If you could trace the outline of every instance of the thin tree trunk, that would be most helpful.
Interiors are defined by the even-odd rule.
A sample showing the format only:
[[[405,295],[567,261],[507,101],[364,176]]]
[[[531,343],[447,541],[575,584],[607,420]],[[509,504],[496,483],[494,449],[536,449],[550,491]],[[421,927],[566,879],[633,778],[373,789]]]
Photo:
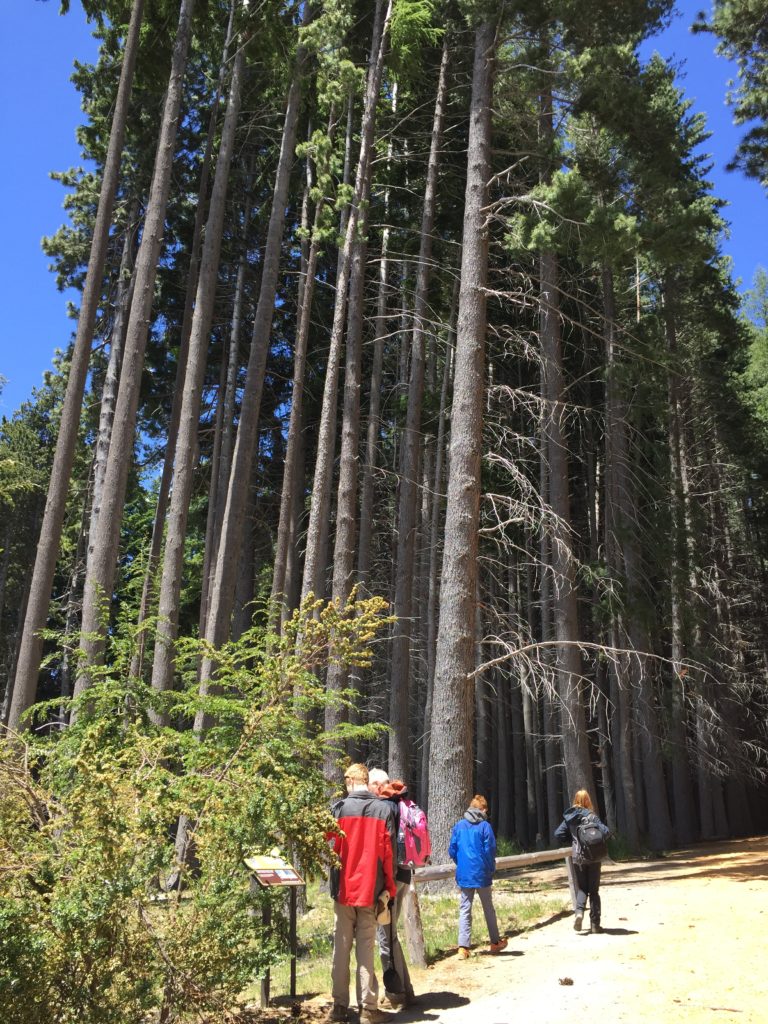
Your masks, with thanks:
[[[364,593],[368,592],[373,532],[374,494],[374,476],[376,468],[381,420],[381,398],[384,346],[388,322],[388,253],[389,229],[385,228],[382,238],[382,247],[379,262],[379,283],[373,353],[369,392],[369,403],[365,451],[361,483],[360,524],[358,551],[357,576]]]
[[[474,784],[473,789],[478,793],[485,795],[489,794],[491,790],[490,782],[493,775],[492,761],[491,718],[492,691],[489,681],[481,671],[475,678],[475,712],[476,728]],[[480,595],[478,591],[476,599],[475,620],[474,669],[478,670],[483,663],[483,646],[484,628]]]
[[[325,559],[323,555],[322,524],[327,524],[329,516],[338,388],[338,372],[344,328],[347,317],[347,299],[351,286],[354,263],[363,272],[362,260],[354,260],[361,244],[359,226],[367,211],[366,206],[370,188],[371,163],[376,110],[382,73],[386,36],[391,14],[391,0],[387,0],[386,9],[383,0],[377,0],[361,129],[361,142],[356,173],[354,195],[349,211],[343,248],[340,254],[331,338],[323,397],[302,584],[302,601],[309,593],[322,594],[324,590]],[[346,452],[346,458],[353,457],[356,467],[357,449],[352,453]],[[348,579],[349,573],[345,565],[344,577]],[[357,312],[350,311],[350,322]],[[344,489],[349,487],[345,480]]]
[[[420,777],[421,781],[420,793],[426,809],[429,796],[429,775],[431,740],[431,731],[438,624],[439,578],[439,542],[443,505],[443,469],[446,445],[446,425],[449,418],[448,395],[451,386],[456,324],[455,319],[458,306],[459,280],[457,276],[454,288],[449,319],[449,333],[444,360],[436,443],[432,511],[429,546],[429,583],[427,607],[426,636],[427,661],[426,672],[426,692]]]
[[[438,863],[446,857],[452,826],[461,815],[471,794],[473,746],[473,695],[474,639],[485,365],[486,293],[488,266],[488,231],[485,212],[490,174],[491,109],[495,34],[495,24],[485,20],[476,29],[468,144],[460,291],[455,366],[449,477],[431,730],[429,801],[433,846]]]
[[[549,497],[551,509],[556,519],[551,540],[551,557],[555,591],[554,606],[555,637],[557,644],[556,683],[561,709],[561,727],[566,783],[570,796],[581,787],[594,794],[594,785],[587,739],[585,714],[581,691],[582,666],[580,653],[575,564],[571,526],[568,461],[564,428],[565,408],[561,342],[557,259],[553,253],[543,253],[540,258],[541,276],[541,340],[546,403],[546,430],[549,467]]]
[[[543,732],[543,753],[546,796],[547,839],[551,840],[554,831],[561,819],[561,808],[559,804],[559,752],[560,740],[559,731],[555,728],[553,707],[555,699],[553,664],[551,641],[553,636],[551,548],[552,539],[546,529],[542,529],[539,550],[540,595],[539,599],[540,617],[540,636],[542,647],[539,656],[544,683],[541,709]],[[549,504],[549,490],[550,472],[547,443],[548,429],[548,419],[545,376],[542,371],[540,385],[543,410],[539,438],[539,493],[542,507],[546,508]]]
[[[137,209],[135,204],[127,223],[120,268],[114,320],[110,338],[110,352],[102,390],[96,447],[94,455],[90,530],[95,528],[103,497],[103,488],[105,476],[127,327],[135,284],[135,241]]]
[[[671,648],[672,674],[669,732],[672,750],[672,772],[675,832],[679,845],[690,843],[696,836],[692,783],[690,773],[687,738],[687,708],[684,660],[685,650],[683,609],[685,600],[684,533],[685,529],[680,452],[680,408],[676,365],[677,347],[673,286],[670,280],[665,290],[665,318],[667,345],[670,358],[668,385],[669,409],[669,438],[673,543],[670,569],[671,625],[672,641]]]
[[[316,208],[311,242],[303,274],[298,322],[295,342],[290,417],[285,460],[284,464],[271,596],[272,614],[276,612],[278,604],[286,611],[286,574],[291,540],[295,490],[298,485],[297,469],[302,440],[301,433],[303,424],[307,349],[320,241],[318,235],[322,211],[319,201]]]
[[[609,577],[620,579],[622,556],[620,538],[624,521],[627,480],[627,455],[625,411],[618,392],[615,333],[615,303],[612,271],[606,264],[602,270],[603,310],[603,328],[606,366],[605,413],[605,554]],[[633,771],[633,737],[631,716],[630,655],[626,652],[631,641],[624,624],[623,609],[618,605],[611,608],[611,642],[615,652],[608,667],[613,676],[617,695],[616,706],[617,727],[614,731],[614,749],[618,762],[617,775],[621,781],[622,811],[620,827],[632,852],[636,853],[641,843]]]
[[[46,624],[80,422],[80,416],[90,357],[96,317],[101,294],[111,221],[118,182],[134,71],[139,47],[144,0],[134,0],[122,60],[121,72],[103,174],[86,278],[45,509],[25,613],[8,722],[10,729],[19,729],[22,714],[34,702],[42,652],[40,632]]]
[[[202,397],[217,284],[230,166],[233,153],[245,60],[245,50],[241,45],[235,56],[207,223],[184,380],[173,488],[168,519],[160,591],[157,631],[151,685],[158,692],[172,688],[174,663],[174,644],[177,636],[187,522],[198,449],[198,435]]]
[[[82,628],[82,645],[85,654],[84,667],[75,683],[75,697],[90,684],[89,669],[102,661],[104,650],[104,611],[111,601],[129,467],[133,461],[134,438],[142,368],[151,315],[157,267],[161,250],[173,163],[187,55],[192,34],[192,14],[195,0],[182,0],[150,194],[137,261],[135,290],[131,309],[104,487],[104,502],[100,511],[96,535],[91,537],[92,550],[84,588]]]
[[[495,676],[497,695],[494,717],[496,738],[496,776],[494,788],[497,798],[497,812],[496,816],[497,832],[500,837],[508,838],[512,836],[514,829],[514,803],[510,788],[510,780],[512,757],[510,745],[509,682],[508,674],[503,671],[496,671]]]
[[[202,233],[208,210],[208,192],[219,107],[227,71],[228,54],[234,20],[235,2],[230,5],[229,20],[219,70],[217,89],[209,118],[205,149],[203,156],[190,252],[186,291],[169,424],[162,471],[158,492],[137,620],[138,631],[136,648],[131,663],[131,676],[142,677],[147,634],[143,626],[150,614],[165,529],[168,505],[173,477],[190,340],[193,322],[195,298],[198,290]]]
[[[413,608],[413,590],[417,525],[418,482],[420,473],[421,425],[425,369],[425,323],[432,256],[438,169],[447,95],[448,40],[445,36],[436,95],[422,214],[419,252],[414,303],[410,377],[405,429],[403,433],[400,462],[394,613],[396,619],[393,631],[390,697],[389,771],[391,777],[405,777],[409,764],[409,735],[410,655]]]
[[[285,225],[285,212],[296,141],[302,81],[306,52],[301,46],[297,54],[294,75],[288,96],[265,250],[259,298],[253,326],[251,345],[236,441],[210,594],[210,604],[205,637],[216,649],[226,642],[229,634],[236,576],[235,570],[242,534],[244,509],[250,478],[249,470],[255,449],[259,414],[271,331],[282,241]],[[205,658],[201,668],[201,692],[206,692],[214,671],[212,659]],[[198,715],[195,728],[202,729],[206,724],[205,716]],[[308,7],[304,14],[305,23],[310,18]]]
[[[594,794],[594,782],[587,738],[587,726],[582,697],[582,656],[579,647],[579,614],[575,584],[575,560],[570,529],[570,497],[568,493],[568,465],[564,424],[565,413],[560,326],[560,295],[557,282],[557,258],[550,252],[541,255],[542,352],[547,404],[547,450],[549,458],[550,505],[556,521],[551,540],[551,552],[555,591],[554,605],[555,639],[557,643],[556,683],[560,707],[566,785],[570,796],[582,787]]]
[[[607,373],[606,404],[606,531],[611,534],[605,548],[623,560],[627,596],[626,613],[630,623],[627,630],[621,621],[617,628],[620,645],[633,652],[622,659],[627,673],[622,684],[630,689],[636,732],[634,743],[640,748],[647,809],[649,843],[654,850],[668,849],[672,843],[672,829],[662,763],[658,722],[651,683],[648,677],[648,655],[653,647],[642,619],[643,600],[639,554],[636,538],[639,525],[634,511],[635,505],[627,436],[627,410],[617,378],[617,360],[615,340],[616,321],[613,278],[610,267],[603,268],[603,291]],[[639,843],[639,837],[630,820],[629,843]],[[639,815],[639,801],[633,815]]]
[[[220,534],[220,523],[223,516],[231,468],[231,458],[235,425],[235,406],[238,372],[240,365],[240,348],[246,275],[248,271],[248,230],[252,209],[252,198],[249,191],[245,201],[242,230],[242,250],[238,266],[228,349],[226,374],[220,403],[221,413],[221,428],[216,465],[212,467],[212,473],[208,512],[206,522],[206,536],[203,567],[199,624],[199,632],[201,636],[205,635],[208,612],[212,569],[215,565]],[[251,164],[250,182],[253,171]]]

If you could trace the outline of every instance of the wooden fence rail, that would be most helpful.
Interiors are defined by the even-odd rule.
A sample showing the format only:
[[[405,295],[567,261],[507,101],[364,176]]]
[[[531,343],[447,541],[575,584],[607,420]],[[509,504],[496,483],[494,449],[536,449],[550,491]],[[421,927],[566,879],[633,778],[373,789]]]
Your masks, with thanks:
[[[415,885],[445,880],[453,877],[455,872],[455,864],[431,865],[413,870],[413,884],[404,891],[402,906],[405,936],[408,949],[410,962],[415,966],[426,967],[426,949],[419,905]],[[576,903],[576,888],[572,862],[572,847],[553,849],[496,858],[496,875],[536,864],[565,860],[572,905],[575,910]]]

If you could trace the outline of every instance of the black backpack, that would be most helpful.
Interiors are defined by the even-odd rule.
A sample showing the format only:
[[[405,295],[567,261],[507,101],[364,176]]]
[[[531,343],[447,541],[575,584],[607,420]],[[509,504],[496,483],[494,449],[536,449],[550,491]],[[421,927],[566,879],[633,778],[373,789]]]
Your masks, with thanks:
[[[600,819],[593,813],[582,816],[576,828],[576,838],[584,861],[590,863],[598,863],[606,857],[608,852],[606,836],[600,826]]]

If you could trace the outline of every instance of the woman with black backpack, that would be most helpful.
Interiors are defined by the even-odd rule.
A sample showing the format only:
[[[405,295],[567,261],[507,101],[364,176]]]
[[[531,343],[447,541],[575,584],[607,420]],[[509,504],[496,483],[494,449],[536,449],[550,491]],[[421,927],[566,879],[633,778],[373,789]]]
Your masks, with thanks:
[[[607,852],[606,842],[610,832],[594,811],[592,802],[588,792],[582,788],[574,794],[573,805],[565,811],[563,820],[554,833],[555,839],[563,844],[570,837],[572,841],[572,859],[577,886],[577,900],[574,924],[575,931],[581,931],[587,901],[589,897],[591,933],[601,933],[601,901],[599,891],[601,871],[601,862]]]

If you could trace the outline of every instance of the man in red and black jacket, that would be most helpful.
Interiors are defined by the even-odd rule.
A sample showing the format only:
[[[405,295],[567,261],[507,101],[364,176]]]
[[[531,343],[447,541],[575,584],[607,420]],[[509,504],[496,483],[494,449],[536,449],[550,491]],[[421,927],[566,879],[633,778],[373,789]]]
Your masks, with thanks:
[[[349,1006],[350,958],[353,941],[356,946],[357,970],[357,992],[361,1005],[360,1024],[379,1024],[389,1017],[377,1009],[378,985],[374,969],[374,949],[376,933],[376,901],[385,891],[392,900],[396,894],[394,875],[394,853],[397,831],[396,814],[392,803],[377,799],[368,789],[368,771],[363,764],[352,764],[345,773],[347,796],[334,803],[331,810],[343,834],[332,836],[332,845],[342,865],[331,872],[331,894],[334,900],[335,929],[332,968],[333,1006],[329,1014],[329,1022],[346,1022]]]

